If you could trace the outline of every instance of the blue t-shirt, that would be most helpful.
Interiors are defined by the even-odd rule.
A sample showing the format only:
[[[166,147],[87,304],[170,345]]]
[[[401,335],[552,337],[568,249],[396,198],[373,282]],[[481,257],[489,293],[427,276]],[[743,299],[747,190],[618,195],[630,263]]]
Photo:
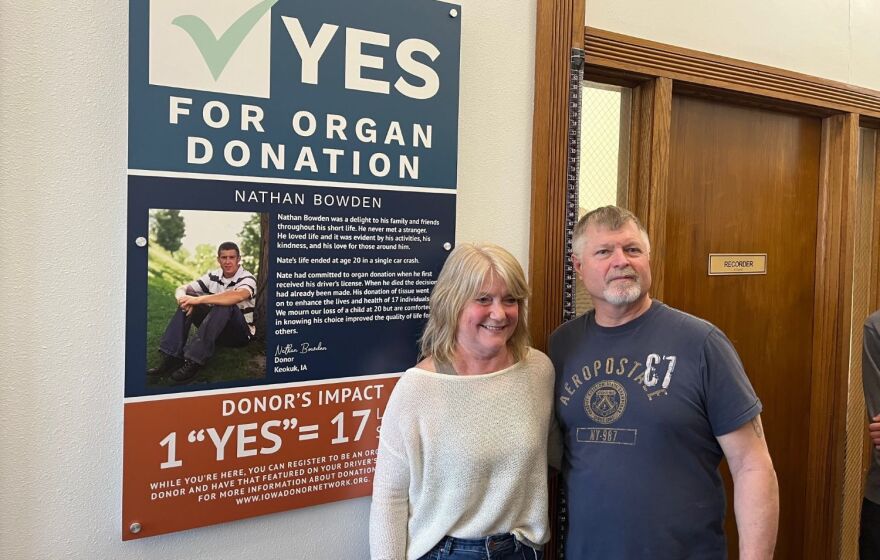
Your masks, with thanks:
[[[723,527],[725,504],[723,483],[717,469],[723,454],[716,438],[737,429],[760,413],[761,405],[728,338],[712,324],[655,301],[647,312],[627,324],[610,328],[597,325],[592,311],[564,324],[550,336],[549,353],[556,369],[555,408],[565,443],[563,469],[568,505],[568,527],[565,544],[566,557],[579,560],[638,559],[726,559],[726,545]]]

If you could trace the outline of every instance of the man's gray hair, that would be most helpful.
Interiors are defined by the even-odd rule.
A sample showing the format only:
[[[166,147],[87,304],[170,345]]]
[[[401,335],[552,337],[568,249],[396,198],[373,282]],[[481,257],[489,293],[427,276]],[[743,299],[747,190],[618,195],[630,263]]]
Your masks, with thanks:
[[[627,209],[613,205],[609,205],[592,210],[580,218],[574,229],[572,239],[572,254],[579,257],[585,241],[585,232],[589,226],[602,227],[612,231],[617,231],[630,222],[634,223],[642,234],[648,249],[650,252],[650,240],[646,229],[637,217]]]

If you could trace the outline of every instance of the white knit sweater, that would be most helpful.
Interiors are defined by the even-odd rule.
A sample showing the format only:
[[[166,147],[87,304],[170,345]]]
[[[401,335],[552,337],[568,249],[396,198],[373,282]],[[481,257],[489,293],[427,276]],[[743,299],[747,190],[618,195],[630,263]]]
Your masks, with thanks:
[[[552,410],[553,367],[546,355],[531,348],[523,361],[501,371],[480,375],[449,375],[412,368],[401,377],[392,394],[383,417],[370,516],[370,547],[372,560],[414,560],[425,554],[446,535],[463,538],[478,538],[500,533],[513,533],[519,540],[543,545],[548,540],[547,439]]]

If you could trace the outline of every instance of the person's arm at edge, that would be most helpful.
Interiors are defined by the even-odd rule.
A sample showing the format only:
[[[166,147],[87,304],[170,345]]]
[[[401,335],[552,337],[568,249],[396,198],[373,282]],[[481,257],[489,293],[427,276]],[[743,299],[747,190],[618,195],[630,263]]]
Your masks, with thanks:
[[[393,393],[383,414],[382,423],[384,429],[380,433],[380,439],[375,468],[369,522],[369,541],[370,559],[375,560],[405,560],[408,541],[410,467],[403,451],[402,437],[399,428],[401,419],[398,412],[397,399]]]
[[[874,445],[877,449],[880,449],[880,414],[872,418],[873,422],[869,424],[869,433],[872,441]]]
[[[777,478],[766,443],[759,414],[741,427],[729,433],[717,437],[731,471],[734,485],[734,508],[739,536],[739,560],[763,560],[772,558],[777,537],[779,512],[779,495]]]
[[[867,412],[871,421],[868,426],[871,439],[876,448],[880,449],[880,394],[876,394],[875,388],[880,386],[880,335],[870,317],[863,328],[863,383]]]

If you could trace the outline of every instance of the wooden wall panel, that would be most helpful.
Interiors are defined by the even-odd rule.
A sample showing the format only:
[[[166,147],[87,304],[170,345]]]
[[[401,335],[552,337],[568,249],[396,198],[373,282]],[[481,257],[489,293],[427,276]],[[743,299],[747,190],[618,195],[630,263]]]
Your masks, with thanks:
[[[844,409],[850,357],[849,353],[852,271],[849,266],[853,253],[853,223],[856,176],[856,152],[858,137],[858,116],[853,114],[843,114],[823,119],[816,273],[815,327],[813,341],[813,370],[809,426],[809,448],[806,472],[808,481],[805,508],[804,550],[818,558],[836,557],[840,546],[842,508]]]

